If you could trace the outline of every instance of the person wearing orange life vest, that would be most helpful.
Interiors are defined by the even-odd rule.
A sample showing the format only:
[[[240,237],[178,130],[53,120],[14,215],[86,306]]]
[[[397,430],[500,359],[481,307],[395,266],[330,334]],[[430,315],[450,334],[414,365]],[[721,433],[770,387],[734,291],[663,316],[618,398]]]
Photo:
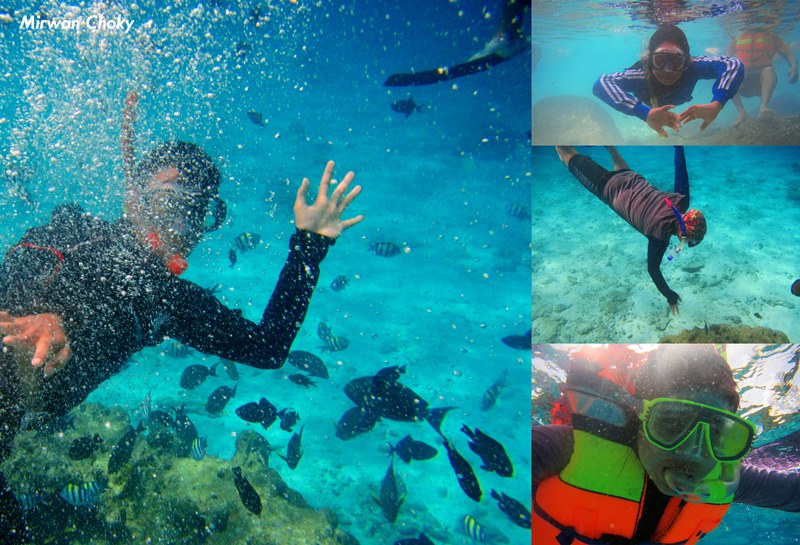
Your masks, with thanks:
[[[745,77],[733,101],[739,114],[733,126],[738,125],[748,117],[742,101],[742,97],[761,96],[761,102],[758,115],[763,116],[771,112],[768,106],[778,81],[776,72],[773,64],[776,54],[781,55],[790,66],[787,76],[789,83],[794,84],[798,79],[798,72],[797,59],[785,42],[775,32],[768,30],[764,31],[746,30],[736,37],[732,36],[729,54],[741,60],[745,67]]]
[[[732,502],[800,512],[800,478],[791,468],[781,469],[773,458],[755,456],[757,449],[743,462],[755,436],[755,426],[736,415],[740,397],[726,360],[710,345],[665,345],[650,353],[630,382],[619,379],[588,360],[574,359],[567,378],[565,397],[572,414],[572,426],[535,426],[532,431],[533,503],[532,545],[693,544],[718,526]]]

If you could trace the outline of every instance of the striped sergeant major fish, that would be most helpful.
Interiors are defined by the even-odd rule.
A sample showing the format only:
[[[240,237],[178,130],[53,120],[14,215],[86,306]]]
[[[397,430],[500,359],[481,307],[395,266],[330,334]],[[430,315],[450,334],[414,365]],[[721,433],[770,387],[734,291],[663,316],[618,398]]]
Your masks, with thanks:
[[[465,534],[473,541],[481,543],[488,543],[488,535],[482,526],[471,515],[467,514],[462,518],[462,528]]]
[[[319,322],[317,334],[318,336],[325,344],[323,349],[332,352],[340,351],[346,349],[349,345],[349,340],[342,336],[337,336],[333,335],[329,326],[323,322]]]
[[[192,443],[190,451],[192,458],[197,461],[201,460],[205,457],[206,453],[207,445],[207,440],[206,436],[201,438],[195,438]]]
[[[505,369],[485,392],[482,398],[480,407],[481,411],[486,411],[492,408],[495,404],[499,395],[506,386],[508,371]]]
[[[80,507],[92,505],[98,500],[103,491],[103,487],[95,481],[91,481],[78,484],[68,483],[61,491],[59,495],[65,501],[71,505]]]

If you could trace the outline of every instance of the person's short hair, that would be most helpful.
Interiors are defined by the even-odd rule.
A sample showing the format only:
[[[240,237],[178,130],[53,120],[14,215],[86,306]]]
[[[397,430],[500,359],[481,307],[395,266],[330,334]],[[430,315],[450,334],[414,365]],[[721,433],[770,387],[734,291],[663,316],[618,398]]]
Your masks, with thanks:
[[[740,399],[732,371],[726,361],[713,345],[685,344],[687,345],[663,345],[649,354],[647,361],[639,371],[634,381],[635,395],[641,399],[653,399],[661,397],[674,397],[681,394],[706,392],[717,395],[727,402],[732,411],[737,411]]]
[[[690,50],[688,40],[684,32],[676,26],[671,24],[665,24],[658,27],[651,37],[648,46],[648,52],[653,53],[663,42],[671,42],[678,46],[685,55],[690,55]]]
[[[200,194],[210,199],[218,196],[221,177],[220,172],[209,155],[201,148],[195,144],[183,141],[168,141],[147,152],[136,167],[133,178],[133,183],[143,187],[154,173],[163,168],[174,167],[179,171],[184,179],[183,185],[189,190]]]

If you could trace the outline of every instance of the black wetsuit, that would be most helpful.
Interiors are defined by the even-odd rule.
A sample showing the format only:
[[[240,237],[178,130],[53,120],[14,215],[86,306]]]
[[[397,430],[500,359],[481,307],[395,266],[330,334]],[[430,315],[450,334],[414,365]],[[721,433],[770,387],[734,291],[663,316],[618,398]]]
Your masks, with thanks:
[[[570,159],[568,167],[575,177],[588,189],[648,239],[648,253],[647,260],[648,272],[654,284],[671,306],[679,302],[679,294],[670,289],[660,270],[661,261],[669,246],[671,235],[680,231],[678,217],[663,199],[669,198],[673,205],[683,214],[689,209],[690,197],[688,176],[683,148],[675,146],[675,176],[673,193],[663,192],[650,185],[644,177],[630,170],[608,171],[587,156],[577,154]]]
[[[305,316],[319,273],[319,267],[334,239],[299,230],[290,238],[290,252],[260,324],[244,318],[241,311],[227,308],[202,287],[172,275],[159,258],[135,237],[130,224],[123,220],[111,223],[92,217],[73,204],[55,208],[49,224],[29,229],[17,245],[10,249],[0,267],[0,308],[16,316],[49,313],[60,315],[73,355],[65,368],[41,383],[34,408],[25,404],[13,354],[0,356],[0,461],[7,456],[10,444],[26,412],[62,415],[85,399],[95,388],[122,368],[131,355],[145,347],[159,345],[167,336],[203,352],[267,370],[282,366]]]

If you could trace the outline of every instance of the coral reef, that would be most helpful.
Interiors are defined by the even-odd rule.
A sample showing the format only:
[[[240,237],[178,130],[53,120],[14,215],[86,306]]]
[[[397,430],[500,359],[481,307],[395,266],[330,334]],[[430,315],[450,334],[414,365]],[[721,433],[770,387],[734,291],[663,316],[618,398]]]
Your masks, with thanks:
[[[157,425],[139,433],[129,460],[119,471],[109,475],[107,468],[112,449],[131,428],[127,413],[119,407],[108,408],[95,404],[84,404],[72,411],[74,428],[55,432],[30,430],[17,434],[12,455],[0,466],[15,494],[26,508],[26,516],[36,543],[149,544],[205,544],[358,545],[354,537],[338,529],[336,516],[330,511],[312,509],[299,493],[290,489],[268,462],[271,448],[265,438],[250,430],[239,434],[233,461],[205,455],[201,460],[175,457],[171,430]],[[259,494],[263,507],[259,516],[245,509],[234,482],[232,467],[240,466],[243,474]],[[103,440],[93,454],[79,460],[69,457],[73,440],[97,433]],[[67,502],[63,492],[69,484],[74,485],[72,499],[87,500]],[[96,488],[102,491],[95,499],[89,493]]]
[[[690,330],[684,330],[675,335],[670,335],[659,339],[658,343],[789,343],[789,338],[785,333],[764,327],[736,326],[725,324],[712,324],[702,328],[696,327]]]
[[[793,145],[800,141],[800,116],[788,116],[782,117],[772,113],[760,117],[747,119],[738,126],[721,129],[705,138],[699,137],[691,144],[700,145]]]
[[[532,129],[533,145],[598,145],[619,142],[621,138],[611,114],[612,110],[608,109],[599,101],[580,96],[551,96],[538,101],[532,107]]]

